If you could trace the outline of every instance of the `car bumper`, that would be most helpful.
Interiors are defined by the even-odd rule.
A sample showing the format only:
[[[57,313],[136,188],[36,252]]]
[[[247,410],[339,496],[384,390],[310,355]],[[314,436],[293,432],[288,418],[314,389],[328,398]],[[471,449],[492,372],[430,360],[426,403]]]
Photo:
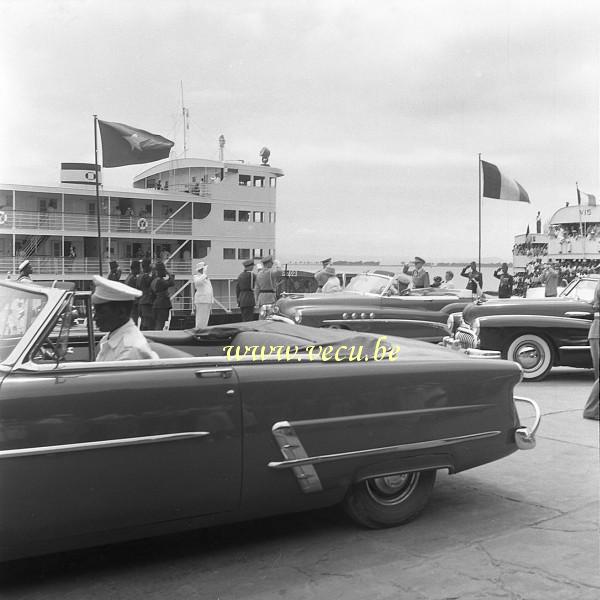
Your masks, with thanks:
[[[515,442],[518,448],[522,450],[527,450],[532,449],[536,446],[535,434],[541,422],[541,412],[536,402],[531,399],[523,397],[515,396],[513,401],[518,402],[526,403],[533,407],[535,413],[534,422],[532,428],[522,427],[517,428],[515,432]]]
[[[501,359],[501,352],[490,350],[482,350],[475,347],[465,347],[464,341],[455,336],[445,336],[440,344],[447,348],[449,348],[473,358],[488,359]]]

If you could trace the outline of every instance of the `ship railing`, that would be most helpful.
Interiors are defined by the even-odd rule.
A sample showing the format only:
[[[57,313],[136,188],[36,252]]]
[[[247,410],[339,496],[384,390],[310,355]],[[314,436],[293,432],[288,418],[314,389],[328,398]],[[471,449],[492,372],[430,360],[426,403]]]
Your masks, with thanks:
[[[0,214],[0,231],[14,229],[33,229],[47,231],[77,231],[97,233],[97,219],[95,214],[24,211],[10,211],[2,210]],[[163,234],[192,235],[192,224],[190,219],[176,218],[164,218],[139,215],[124,216],[118,215],[100,215],[100,225],[102,234],[113,233],[128,233],[149,234],[157,229]]]
[[[199,182],[195,182],[190,184],[170,184],[166,189],[164,186],[160,188],[155,187],[146,189],[156,189],[160,191],[176,192],[181,193],[189,193],[204,198],[208,198],[211,196],[210,187],[211,183]],[[213,185],[216,181],[212,183]]]

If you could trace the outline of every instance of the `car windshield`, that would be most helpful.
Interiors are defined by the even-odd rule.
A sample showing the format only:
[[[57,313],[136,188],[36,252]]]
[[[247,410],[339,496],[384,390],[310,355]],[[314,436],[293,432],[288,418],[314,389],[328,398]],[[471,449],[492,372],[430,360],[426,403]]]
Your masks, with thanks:
[[[31,291],[4,286],[0,286],[0,362],[5,360],[15,348],[47,302],[47,298],[44,294]]]
[[[376,274],[369,273],[367,274],[361,274],[354,276],[344,290],[361,293],[382,294],[387,287],[390,281],[390,277]]]
[[[561,297],[567,297],[591,303],[593,302],[594,291],[598,281],[591,279],[577,279],[570,284],[561,294]]]

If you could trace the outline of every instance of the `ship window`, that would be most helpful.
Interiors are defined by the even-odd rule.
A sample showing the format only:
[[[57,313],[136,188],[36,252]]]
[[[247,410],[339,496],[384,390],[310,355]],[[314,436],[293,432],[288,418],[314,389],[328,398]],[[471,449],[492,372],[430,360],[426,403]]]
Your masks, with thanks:
[[[238,249],[238,259],[242,260],[250,258],[250,249],[244,249],[240,248],[242,249]]]
[[[234,248],[223,248],[223,258],[227,260],[234,259],[235,259],[236,255],[236,252]]]
[[[255,222],[261,223],[264,222],[264,213],[260,211],[254,211],[253,216],[254,223]]]
[[[251,176],[248,175],[244,175],[240,174],[239,177],[239,185],[242,186],[247,186],[251,185]]]
[[[193,202],[193,219],[204,219],[210,214],[212,206],[210,203],[198,202]]]
[[[276,177],[270,177],[269,179],[269,183],[270,187],[276,187]]]
[[[262,258],[263,254],[263,250],[260,248],[256,248],[253,250],[253,254],[254,258]]]
[[[254,179],[254,187],[264,187],[264,179],[266,179],[262,176],[255,176]]]
[[[250,220],[250,211],[238,211],[238,221],[243,222],[249,222]]]
[[[224,221],[236,221],[236,211],[234,210],[224,210]]]

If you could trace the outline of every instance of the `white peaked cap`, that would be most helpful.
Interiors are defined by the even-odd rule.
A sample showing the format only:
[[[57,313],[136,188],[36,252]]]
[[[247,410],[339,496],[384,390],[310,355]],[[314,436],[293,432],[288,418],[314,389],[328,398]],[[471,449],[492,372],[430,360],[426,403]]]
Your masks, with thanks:
[[[30,264],[30,261],[27,259],[26,259],[22,262],[21,262],[18,268],[19,271],[22,271],[26,266]]]
[[[142,296],[142,291],[119,282],[113,281],[94,274],[93,280],[95,285],[95,289],[92,298],[92,304],[99,304],[118,301],[132,301]]]

